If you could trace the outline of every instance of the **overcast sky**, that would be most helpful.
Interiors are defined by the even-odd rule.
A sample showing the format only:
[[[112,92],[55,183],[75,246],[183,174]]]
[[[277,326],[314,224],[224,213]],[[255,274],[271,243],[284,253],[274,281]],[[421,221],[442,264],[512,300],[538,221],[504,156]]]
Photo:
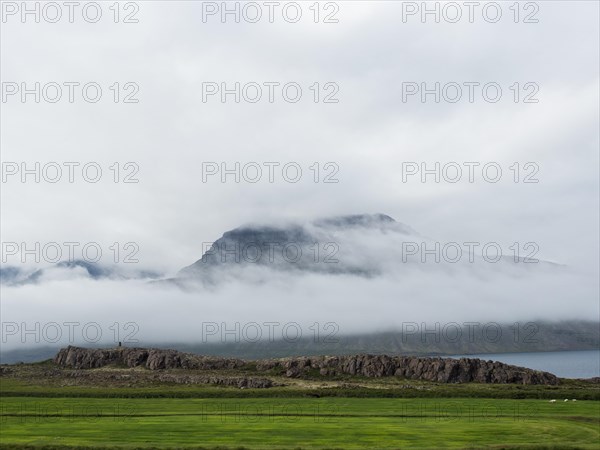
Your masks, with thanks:
[[[88,24],[76,11],[74,23],[21,22],[18,14],[1,23],[2,83],[98,82],[104,90],[99,103],[85,103],[76,87],[74,102],[21,102],[18,93],[1,104],[2,163],[96,162],[104,169],[100,183],[86,183],[76,169],[74,183],[21,182],[15,175],[2,182],[2,242],[100,242],[105,249],[114,242],[139,244],[139,266],[173,273],[201,257],[202,243],[217,240],[225,231],[246,223],[293,219],[302,221],[324,216],[382,212],[439,242],[497,241],[507,248],[514,242],[537,242],[539,258],[571,266],[597,285],[598,257],[599,35],[597,2],[537,2],[536,23],[521,23],[530,11],[520,10],[519,23],[514,23],[511,2],[502,2],[502,19],[489,24],[477,9],[472,24],[465,17],[457,23],[421,21],[418,15],[402,20],[402,2],[338,1],[337,23],[313,23],[310,2],[302,3],[303,19],[289,24],[276,10],[273,23],[221,22],[216,14],[203,23],[201,2],[138,2],[137,23],[115,23],[108,3],[104,4],[102,20]],[[202,102],[202,83],[296,82],[304,89],[299,102],[287,104],[276,87],[274,103],[220,102],[217,94]],[[299,163],[304,173],[299,183],[287,183],[277,169],[275,183],[268,182],[266,173],[258,183],[221,182],[217,175],[202,183],[202,167],[205,162]],[[451,163],[497,163],[504,171],[499,183],[487,183],[476,168],[474,183],[460,182],[421,183],[418,175],[402,181],[403,162]],[[403,83],[498,83],[504,92],[497,103],[486,102],[477,88],[473,104],[464,98],[456,103],[421,102],[416,94],[403,103]],[[137,184],[114,183],[109,168],[114,162],[138,164]],[[138,84],[137,104],[114,103],[109,87],[116,82]],[[309,167],[317,161],[324,177],[324,163],[336,163],[338,183],[315,183]],[[338,103],[314,103],[310,88],[317,81],[324,96],[324,83],[336,83]],[[539,183],[514,183],[510,166],[519,162],[521,179],[529,172],[522,166],[534,162]],[[580,315],[588,315],[595,299],[588,297]],[[523,103],[535,84],[537,103]],[[514,83],[520,83],[520,101],[513,102]],[[321,10],[320,22],[333,9]]]

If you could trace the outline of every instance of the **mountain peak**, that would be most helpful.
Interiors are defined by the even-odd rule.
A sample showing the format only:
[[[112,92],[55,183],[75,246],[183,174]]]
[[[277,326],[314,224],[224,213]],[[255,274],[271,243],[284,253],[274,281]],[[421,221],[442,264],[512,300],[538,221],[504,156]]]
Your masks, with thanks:
[[[397,223],[392,217],[384,214],[378,213],[376,214],[361,214],[338,216],[328,218],[320,219],[314,222],[315,225],[320,226],[335,226],[339,227],[356,226],[371,226],[381,224],[386,224]]]
[[[254,267],[266,267],[279,270],[327,273],[350,273],[356,275],[371,276],[375,270],[372,264],[363,265],[359,255],[347,258],[347,264],[338,260],[342,254],[349,256],[353,252],[351,242],[356,239],[356,233],[363,237],[378,236],[382,233],[395,232],[401,235],[414,234],[414,230],[396,221],[389,215],[379,214],[358,214],[328,217],[309,222],[268,225],[255,224],[242,226],[226,232],[203,254],[202,258],[179,272],[179,276],[206,276],[216,268],[248,267],[251,262]]]

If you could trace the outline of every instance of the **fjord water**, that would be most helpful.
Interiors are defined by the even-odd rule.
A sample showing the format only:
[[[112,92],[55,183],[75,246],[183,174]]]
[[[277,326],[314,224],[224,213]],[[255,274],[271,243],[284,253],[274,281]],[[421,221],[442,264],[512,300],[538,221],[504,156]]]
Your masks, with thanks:
[[[563,378],[583,378],[600,377],[600,349],[596,350],[545,352],[517,353],[467,355],[452,356],[452,358],[466,357],[497,361],[513,365],[549,372]]]

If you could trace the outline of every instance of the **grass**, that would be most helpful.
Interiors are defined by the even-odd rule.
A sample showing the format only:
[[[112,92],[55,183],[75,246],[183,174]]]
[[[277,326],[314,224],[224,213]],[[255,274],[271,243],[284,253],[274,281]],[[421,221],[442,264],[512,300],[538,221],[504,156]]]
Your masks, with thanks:
[[[3,397],[2,402],[1,443],[7,448],[16,448],[15,443],[46,448],[50,445],[82,448],[86,446],[139,448],[213,448],[217,447],[236,448],[242,445],[246,448],[441,448],[522,447],[597,448],[600,441],[600,403],[595,401],[562,402],[552,403],[540,400],[330,398],[252,399],[89,399],[71,398],[57,399],[26,397]]]
[[[50,362],[12,366],[0,378],[0,448],[21,450],[106,449],[242,449],[460,448],[527,449],[600,448],[600,384],[580,380],[563,380],[556,386],[469,384],[448,384],[389,378],[339,377],[331,380],[319,376],[297,379],[261,374],[286,385],[263,389],[242,389],[220,385],[162,382],[155,371],[110,367],[83,372],[57,368]],[[223,376],[257,376],[252,366],[241,372],[214,373]],[[170,370],[170,375],[194,375],[193,371]]]
[[[408,382],[392,378],[388,379],[357,379],[353,383],[341,382],[323,382],[319,380],[286,381],[289,385],[264,389],[249,389],[241,390],[236,388],[216,385],[190,385],[158,383],[136,387],[111,386],[106,384],[89,385],[40,384],[37,379],[31,381],[12,378],[0,379],[0,396],[39,397],[131,398],[281,398],[314,397],[439,398],[551,399],[575,398],[579,400],[600,400],[600,386],[574,380],[565,380],[557,386],[515,385],[498,385],[471,383],[449,385],[442,383],[425,382],[412,380]]]

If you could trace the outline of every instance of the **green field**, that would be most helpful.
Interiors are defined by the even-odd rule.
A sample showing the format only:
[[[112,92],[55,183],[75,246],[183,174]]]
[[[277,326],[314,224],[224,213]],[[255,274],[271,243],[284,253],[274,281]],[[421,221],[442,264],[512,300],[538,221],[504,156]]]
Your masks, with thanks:
[[[600,448],[600,401],[552,402],[545,400],[466,399],[310,398],[260,398],[180,399],[176,398],[148,399],[2,397],[1,442],[4,448],[20,448],[14,444],[25,444],[39,448],[54,446],[93,447],[216,448],[438,448],[442,447],[465,448],[520,448],[524,447],[553,448]]]
[[[108,367],[82,371],[58,367],[48,360],[42,363],[5,366],[0,372],[0,449],[58,449],[107,448],[303,449],[479,448],[600,449],[600,384],[591,380],[562,380],[556,385],[483,384],[479,383],[449,384],[389,377],[369,378],[354,376],[326,377],[311,373],[302,378],[286,378],[278,374],[260,373],[252,366],[236,371],[205,371],[183,370],[151,371],[139,368]],[[207,375],[221,376],[268,376],[276,384],[269,388],[244,389],[216,384],[189,383],[186,376]]]

